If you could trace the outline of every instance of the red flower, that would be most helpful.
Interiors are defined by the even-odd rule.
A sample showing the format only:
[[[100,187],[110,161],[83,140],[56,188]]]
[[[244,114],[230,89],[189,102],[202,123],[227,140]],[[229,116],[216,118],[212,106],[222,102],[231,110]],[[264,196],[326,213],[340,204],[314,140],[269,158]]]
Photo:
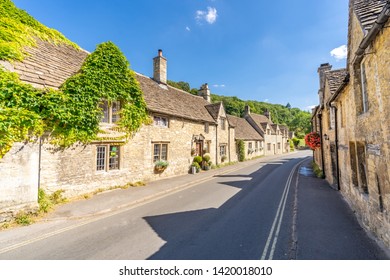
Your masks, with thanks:
[[[310,147],[310,149],[315,150],[321,146],[321,139],[320,135],[316,132],[311,132],[305,136],[305,141],[306,145]]]

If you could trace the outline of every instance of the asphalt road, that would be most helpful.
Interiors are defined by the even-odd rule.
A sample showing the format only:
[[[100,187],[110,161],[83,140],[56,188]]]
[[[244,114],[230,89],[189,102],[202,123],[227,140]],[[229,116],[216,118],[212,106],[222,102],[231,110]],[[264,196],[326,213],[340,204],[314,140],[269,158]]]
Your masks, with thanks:
[[[325,181],[301,174],[302,168],[310,162],[310,153],[296,153],[264,163],[258,163],[233,172],[213,178],[205,182],[139,206],[80,221],[70,221],[65,225],[58,226],[54,223],[37,225],[33,228],[14,229],[6,232],[11,242],[5,242],[0,231],[0,259],[130,259],[212,259],[216,260],[233,259],[247,260],[255,259],[383,259],[387,256],[367,235],[359,225],[351,211],[338,193],[326,185]]]

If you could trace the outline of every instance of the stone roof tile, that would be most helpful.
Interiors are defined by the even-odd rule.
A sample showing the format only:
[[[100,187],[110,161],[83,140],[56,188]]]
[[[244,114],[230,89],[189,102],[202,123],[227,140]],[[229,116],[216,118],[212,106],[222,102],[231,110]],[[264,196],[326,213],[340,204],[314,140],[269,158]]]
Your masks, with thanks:
[[[387,2],[390,2],[387,0],[353,0],[353,7],[356,14],[365,32],[368,32],[372,27],[379,15],[382,11]]]
[[[326,77],[328,82],[331,95],[333,95],[339,88],[342,84],[347,75],[347,69],[337,69],[339,70],[334,70],[326,72]]]
[[[260,141],[264,140],[262,136],[259,134],[257,132],[248,122],[246,119],[245,119],[230,115],[227,115],[228,120],[231,125],[235,126],[235,138],[241,140],[248,140],[246,141],[253,140]]]
[[[202,97],[196,96],[170,86],[162,85],[150,78],[137,73],[136,77],[144,94],[144,98],[147,105],[148,110],[152,112],[180,117],[196,121],[202,121],[211,123],[215,123],[215,121],[209,113],[206,107],[209,103]]]
[[[23,61],[14,63],[14,69],[19,75],[22,81],[34,84],[41,87],[50,87],[59,88],[64,81],[73,75],[78,72],[88,53],[85,51],[76,49],[68,45],[62,44],[57,45],[47,42],[41,40],[37,40],[37,47],[29,47],[24,50],[29,54]]]
[[[14,63],[11,70],[18,73],[21,80],[40,88],[47,87],[58,88],[69,78],[79,71],[89,52],[82,50],[78,50],[70,46],[62,44],[58,46],[38,39],[36,47],[30,47],[25,49],[28,55],[23,61]],[[202,97],[196,96],[170,86],[162,86],[151,78],[136,73],[136,78],[140,84],[149,111],[175,116],[196,121],[215,123],[214,117],[216,111],[218,115],[221,104],[210,104]]]

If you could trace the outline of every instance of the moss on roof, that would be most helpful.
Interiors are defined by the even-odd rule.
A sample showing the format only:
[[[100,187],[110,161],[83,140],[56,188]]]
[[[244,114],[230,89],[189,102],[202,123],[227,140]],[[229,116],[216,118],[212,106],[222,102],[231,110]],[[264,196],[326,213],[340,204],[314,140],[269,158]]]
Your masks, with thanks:
[[[0,60],[22,60],[28,54],[24,51],[24,47],[29,47],[36,46],[37,39],[50,42],[56,44],[63,44],[70,45],[76,49],[80,49],[77,45],[69,40],[62,34],[56,30],[47,27],[36,20],[25,11],[17,8],[11,0],[0,0]]]

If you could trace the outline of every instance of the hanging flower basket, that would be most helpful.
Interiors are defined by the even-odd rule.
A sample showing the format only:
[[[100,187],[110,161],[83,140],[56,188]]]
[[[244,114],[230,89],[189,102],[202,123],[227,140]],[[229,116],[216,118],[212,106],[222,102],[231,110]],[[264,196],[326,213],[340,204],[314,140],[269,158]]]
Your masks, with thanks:
[[[156,161],[154,169],[156,173],[161,173],[168,167],[169,163],[165,161]]]
[[[305,136],[305,142],[308,147],[313,150],[315,150],[321,147],[321,139],[320,135],[316,132],[311,132]]]

